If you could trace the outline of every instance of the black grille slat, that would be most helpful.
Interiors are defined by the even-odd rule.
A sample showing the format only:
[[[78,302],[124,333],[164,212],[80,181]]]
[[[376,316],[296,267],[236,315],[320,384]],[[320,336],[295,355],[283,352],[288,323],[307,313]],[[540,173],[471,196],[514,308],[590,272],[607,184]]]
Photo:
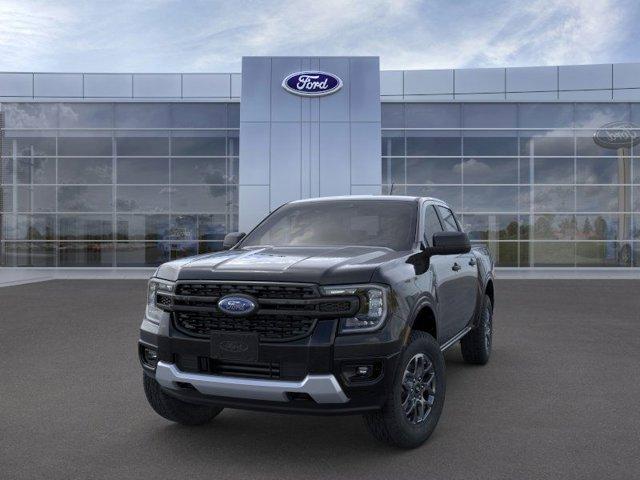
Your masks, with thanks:
[[[253,332],[257,333],[261,341],[277,341],[292,340],[308,336],[314,328],[316,320],[308,317],[280,315],[264,315],[248,317],[241,317],[219,316],[214,313],[193,311],[181,311],[173,313],[176,328],[186,334],[198,337],[208,337],[214,332],[236,332],[240,333]]]
[[[221,361],[202,356],[198,357],[193,355],[175,354],[175,360],[179,369],[186,372],[214,374],[216,375],[255,378],[280,379],[280,364],[276,362],[260,362],[252,363]]]
[[[259,284],[225,283],[179,283],[176,289],[176,294],[186,296],[197,296],[218,298],[225,295],[232,294],[244,294],[252,296],[258,299],[310,299],[319,297],[319,292],[313,285],[281,285]]]

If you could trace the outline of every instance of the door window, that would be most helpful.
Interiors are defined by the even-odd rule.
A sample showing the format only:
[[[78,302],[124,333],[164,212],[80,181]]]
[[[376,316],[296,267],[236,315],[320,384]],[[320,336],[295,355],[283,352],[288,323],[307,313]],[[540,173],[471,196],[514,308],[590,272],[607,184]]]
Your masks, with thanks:
[[[460,231],[460,229],[456,219],[451,210],[445,207],[437,206],[442,220],[442,224],[444,228],[444,231],[452,231],[450,232]]]
[[[424,235],[426,244],[429,246],[432,246],[432,238],[434,233],[438,232],[443,231],[443,229],[440,221],[433,205],[427,205],[425,209],[424,225],[425,233]]]

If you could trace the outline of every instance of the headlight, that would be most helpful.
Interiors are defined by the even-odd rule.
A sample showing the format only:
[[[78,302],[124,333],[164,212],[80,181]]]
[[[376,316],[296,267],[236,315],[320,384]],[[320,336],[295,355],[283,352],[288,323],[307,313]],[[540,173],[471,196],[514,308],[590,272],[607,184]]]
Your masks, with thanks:
[[[360,299],[360,308],[355,317],[349,318],[341,319],[340,324],[340,333],[350,333],[369,332],[379,329],[383,324],[386,316],[388,300],[388,292],[387,288],[379,285],[350,285],[348,286],[331,286],[322,288],[324,295],[357,295]]]
[[[150,279],[148,286],[147,302],[146,311],[146,318],[159,324],[162,320],[169,319],[170,313],[158,308],[156,301],[157,292],[162,292],[173,293],[174,288],[174,284],[172,283],[155,279]]]

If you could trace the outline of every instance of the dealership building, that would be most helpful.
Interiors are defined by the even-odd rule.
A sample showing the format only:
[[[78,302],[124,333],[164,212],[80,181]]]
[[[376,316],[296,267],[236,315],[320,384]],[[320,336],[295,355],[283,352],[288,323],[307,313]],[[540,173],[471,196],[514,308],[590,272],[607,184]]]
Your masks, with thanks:
[[[640,63],[476,69],[380,71],[378,57],[244,57],[241,73],[110,74],[100,73],[0,73],[0,267],[150,267],[175,258],[219,250],[226,232],[249,229],[269,212],[289,200],[330,195],[414,195],[439,197],[452,205],[473,242],[489,245],[499,266],[522,269],[559,268],[640,268],[640,129]],[[285,79],[302,75],[317,79],[312,95]],[[326,89],[325,76],[336,83]]]

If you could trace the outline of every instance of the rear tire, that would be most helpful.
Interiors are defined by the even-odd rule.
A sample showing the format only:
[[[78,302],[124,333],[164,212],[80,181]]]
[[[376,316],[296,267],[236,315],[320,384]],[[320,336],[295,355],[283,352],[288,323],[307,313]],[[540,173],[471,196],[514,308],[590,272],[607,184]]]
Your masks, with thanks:
[[[409,343],[402,354],[393,383],[393,387],[384,406],[381,410],[364,415],[365,424],[372,435],[379,441],[402,448],[416,448],[425,442],[435,429],[443,408],[445,396],[445,368],[444,357],[436,340],[429,334],[415,330],[411,335]]]
[[[493,309],[491,300],[488,295],[485,295],[477,325],[466,335],[461,340],[461,350],[464,361],[470,364],[483,365],[489,361],[491,351],[493,328]]]
[[[192,426],[200,425],[208,423],[222,411],[222,408],[212,407],[187,403],[172,397],[163,392],[157,381],[153,378],[147,375],[143,374],[143,383],[145,394],[149,403],[155,412],[167,420],[185,425]]]

